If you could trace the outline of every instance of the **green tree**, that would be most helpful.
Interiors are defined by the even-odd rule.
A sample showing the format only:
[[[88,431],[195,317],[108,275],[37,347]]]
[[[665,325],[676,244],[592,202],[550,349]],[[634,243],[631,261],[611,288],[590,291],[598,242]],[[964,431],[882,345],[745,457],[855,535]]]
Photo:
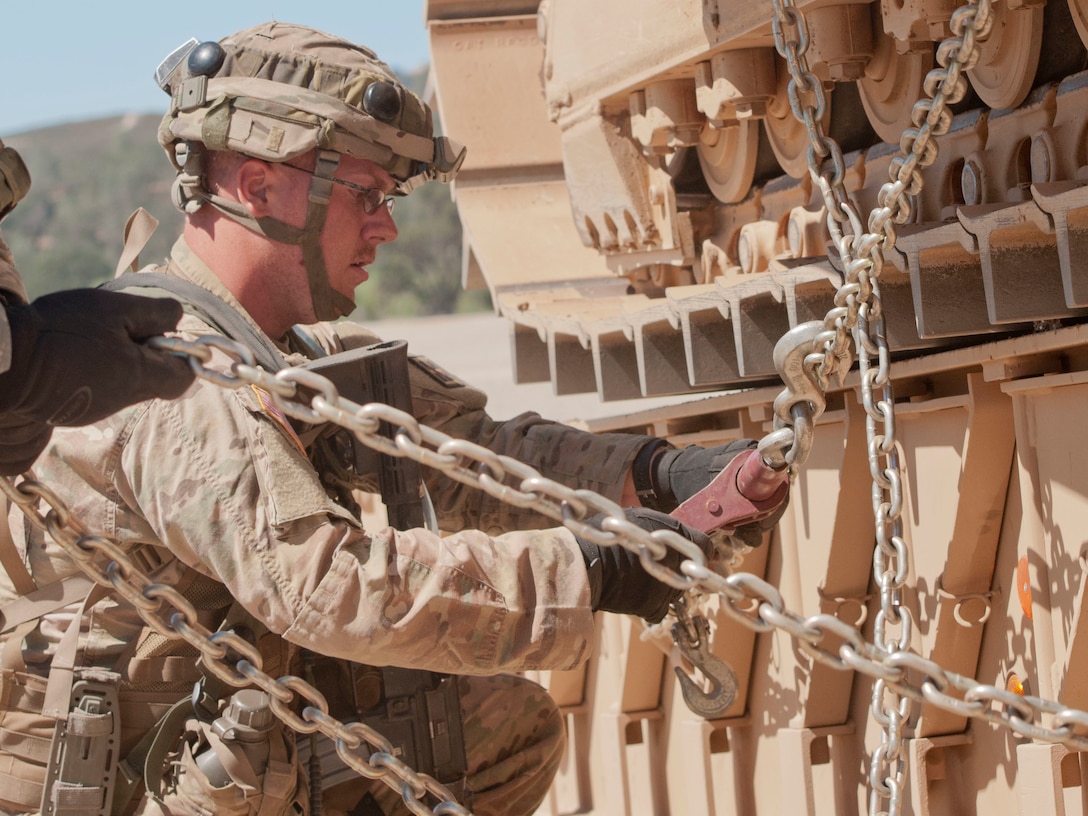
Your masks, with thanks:
[[[83,244],[63,245],[36,252],[33,274],[27,277],[26,283],[29,296],[34,298],[47,293],[72,288],[98,285],[110,279],[115,268],[104,261],[100,253],[94,247]]]
[[[170,203],[169,190],[174,173],[155,137],[158,116],[112,118],[49,128],[4,139],[20,151],[32,175],[32,188],[27,198],[3,224],[4,235],[12,249],[30,294],[36,296],[50,291],[94,285],[110,278],[122,251],[122,236],[125,219],[139,206],[144,206],[162,224],[140,257],[145,263],[164,258],[181,225],[181,216]]]
[[[372,278],[357,291],[360,320],[487,310],[491,306],[487,291],[465,292],[460,285],[462,229],[447,186],[430,182],[397,203],[394,219],[400,235],[395,242],[379,247],[377,260],[369,269]]]

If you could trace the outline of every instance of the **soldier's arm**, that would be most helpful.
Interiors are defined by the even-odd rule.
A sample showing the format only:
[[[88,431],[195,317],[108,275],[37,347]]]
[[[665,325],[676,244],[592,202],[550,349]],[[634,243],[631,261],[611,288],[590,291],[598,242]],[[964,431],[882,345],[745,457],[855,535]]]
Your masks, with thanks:
[[[739,454],[755,447],[755,440],[743,439],[708,448],[690,446],[678,451],[658,437],[620,433],[595,434],[527,412],[508,420],[494,420],[486,411],[487,395],[425,357],[411,356],[410,361],[414,414],[419,420],[454,437],[466,439],[530,465],[546,477],[570,487],[591,489],[626,507],[644,506],[667,513],[707,485]],[[516,529],[528,529],[551,525],[553,521],[532,511],[507,504],[426,468],[424,474],[442,529],[454,531],[474,527],[493,534]],[[333,351],[376,343],[379,338],[356,324],[337,323]]]
[[[456,438],[467,439],[493,451],[526,462],[547,477],[571,487],[591,489],[628,507],[638,504],[629,468],[639,449],[656,438],[626,434],[593,434],[528,412],[507,420],[495,420],[486,411],[487,395],[424,356],[410,355],[409,367],[415,416],[422,422]],[[494,534],[517,529],[530,529],[551,526],[555,521],[537,513],[509,505],[425,467],[424,478],[435,505],[441,528],[450,531],[473,528]],[[319,324],[305,329],[329,354],[378,343],[381,339],[361,325],[344,321],[334,324]]]
[[[593,630],[588,575],[574,535],[561,528],[491,537],[471,530],[443,538],[424,530],[364,530],[356,519],[332,501],[298,445],[248,388],[229,392],[199,381],[183,401],[155,401],[137,410],[140,418],[118,438],[116,485],[108,493],[118,495],[154,532],[155,537],[193,566],[220,579],[249,611],[289,640],[319,652],[365,662],[474,673],[537,668],[571,668],[587,655]],[[134,525],[133,513],[101,514],[117,525]],[[62,454],[79,459],[84,446],[68,444]],[[125,541],[134,534],[118,527],[105,533]],[[69,468],[82,472],[97,465],[72,461]],[[49,456],[47,466],[56,467],[56,456]]]
[[[410,362],[415,415],[422,421],[456,438],[463,438],[532,466],[547,478],[573,488],[588,488],[626,507],[645,507],[667,513],[708,485],[736,457],[755,448],[755,440],[741,439],[713,447],[690,446],[678,450],[662,439],[648,435],[624,433],[593,433],[543,418],[531,411],[500,422],[486,413],[486,396],[424,358],[416,358]],[[424,471],[443,529],[457,530],[472,526],[492,533],[550,525],[554,522],[529,510],[516,508],[464,484]]]
[[[630,485],[630,469],[636,453],[654,437],[616,433],[595,434],[527,412],[507,420],[496,420],[486,412],[486,396],[425,358],[415,357],[410,361],[414,412],[420,421],[454,437],[469,440],[493,451],[529,464],[547,478],[573,488],[588,488],[614,501],[636,504]],[[515,529],[529,529],[555,523],[532,511],[514,507],[479,491],[425,469],[425,477],[443,529],[479,528],[492,533]]]

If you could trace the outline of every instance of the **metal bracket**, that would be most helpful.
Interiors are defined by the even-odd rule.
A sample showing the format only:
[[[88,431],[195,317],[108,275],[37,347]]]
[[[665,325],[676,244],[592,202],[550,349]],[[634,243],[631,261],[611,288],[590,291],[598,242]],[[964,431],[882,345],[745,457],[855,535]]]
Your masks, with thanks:
[[[943,575],[938,578],[935,587],[935,591],[941,601],[952,601],[954,605],[953,612],[954,618],[959,625],[965,628],[971,628],[985,624],[991,615],[994,597],[1000,597],[1000,590],[959,594],[953,594],[943,588]],[[977,620],[972,621],[967,619],[963,614],[963,606],[970,601],[978,601],[983,605],[983,609]]]

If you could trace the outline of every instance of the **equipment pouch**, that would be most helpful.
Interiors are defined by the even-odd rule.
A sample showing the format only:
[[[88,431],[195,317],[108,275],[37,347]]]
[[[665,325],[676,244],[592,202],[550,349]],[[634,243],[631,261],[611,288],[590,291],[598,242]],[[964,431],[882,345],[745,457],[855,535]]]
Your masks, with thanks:
[[[47,763],[51,750],[51,742],[56,720],[41,714],[45,696],[46,678],[17,672],[7,669],[0,669],[0,734],[20,735],[17,739],[0,739],[0,810],[18,813],[30,812],[40,808]]]
[[[418,772],[428,774],[444,784],[459,798],[463,793],[463,782],[467,768],[459,690],[456,677],[426,671],[392,667],[378,668],[340,661],[324,660],[317,668],[324,678],[338,683],[343,691],[344,678],[355,691],[355,712],[348,711],[344,705],[339,712],[330,695],[330,713],[344,721],[361,721],[379,733],[392,744],[394,755]],[[342,782],[357,778],[356,773],[341,760],[332,741],[321,734],[299,739],[300,762],[314,764],[310,757],[315,751],[320,768],[322,790],[327,790]],[[342,677],[342,670],[350,670],[350,679]],[[380,676],[380,691],[374,686]],[[326,685],[319,681],[317,685],[320,690]]]

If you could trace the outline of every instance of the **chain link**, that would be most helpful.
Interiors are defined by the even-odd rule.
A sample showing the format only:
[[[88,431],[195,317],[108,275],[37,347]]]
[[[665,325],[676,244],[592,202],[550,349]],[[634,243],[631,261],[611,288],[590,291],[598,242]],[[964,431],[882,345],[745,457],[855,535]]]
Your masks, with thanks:
[[[823,86],[810,69],[805,55],[811,38],[804,15],[788,0],[774,0],[773,29],[777,52],[787,61],[790,77],[788,96],[794,117],[805,125],[809,135],[808,169],[825,202],[828,229],[843,267],[844,280],[824,321],[798,333],[815,337],[802,346],[804,365],[783,377],[787,387],[775,402],[775,446],[792,445],[785,457],[790,464],[803,463],[812,439],[811,422],[823,409],[823,401],[811,398],[812,385],[825,394],[833,376],[842,379],[851,366],[850,339],[857,351],[868,444],[876,538],[873,572],[880,588],[881,608],[874,626],[874,645],[892,662],[907,651],[913,626],[910,611],[899,602],[909,571],[909,555],[902,533],[902,470],[896,442],[890,361],[879,281],[886,251],[895,245],[895,225],[909,221],[912,199],[923,187],[922,170],[936,161],[937,145],[933,138],[948,131],[953,117],[947,106],[963,99],[967,86],[964,74],[979,58],[978,40],[984,39],[993,23],[989,0],[972,0],[953,15],[950,25],[953,36],[938,47],[937,59],[942,68],[930,72],[923,82],[927,97],[912,108],[912,126],[899,141],[903,154],[890,162],[890,181],[882,187],[866,229],[844,186],[845,165],[839,145],[824,134],[821,122],[827,106]],[[905,774],[902,735],[911,715],[910,700],[919,698],[885,677],[877,677],[870,713],[883,730],[883,741],[871,758],[869,814],[899,814]],[[946,696],[944,675],[923,685],[921,698],[959,713],[982,710],[982,703],[970,704]],[[780,434],[796,423],[797,416],[805,416],[805,434]],[[900,629],[898,638],[887,631],[887,626]]]

